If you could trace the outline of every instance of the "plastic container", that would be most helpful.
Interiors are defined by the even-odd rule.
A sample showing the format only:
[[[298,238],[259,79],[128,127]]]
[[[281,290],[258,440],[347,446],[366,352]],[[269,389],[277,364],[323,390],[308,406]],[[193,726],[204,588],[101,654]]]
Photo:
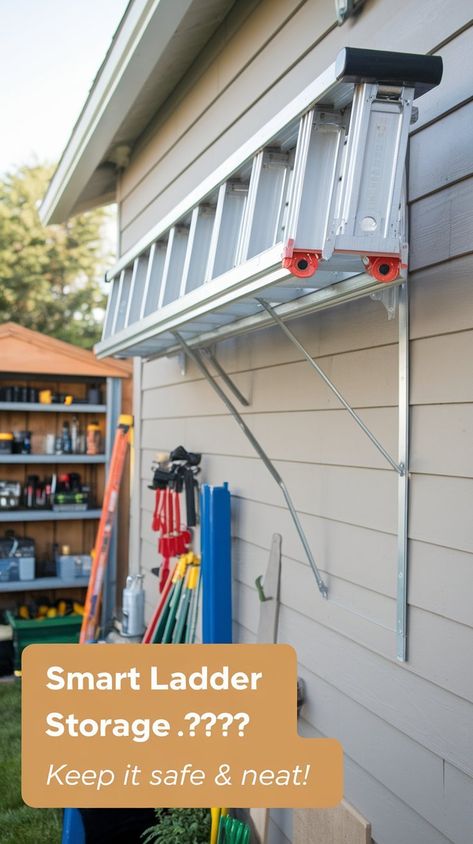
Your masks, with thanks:
[[[13,534],[9,534],[0,539],[0,581],[5,582],[25,580],[32,580],[35,576],[35,548],[34,541],[26,537],[18,537]]]
[[[13,445],[14,437],[12,433],[3,432],[5,433],[0,433],[0,454],[13,454]]]
[[[122,606],[122,635],[130,637],[138,637],[143,635],[145,629],[144,618],[144,604],[143,575],[127,576],[126,586],[123,591]]]
[[[78,643],[83,616],[75,614],[61,617],[26,620],[17,618],[12,612],[6,611],[8,623],[12,626],[16,669],[21,668],[21,654],[24,648],[31,644],[53,644],[62,643],[71,644]]]
[[[101,453],[101,438],[100,425],[96,422],[87,424],[87,437],[86,454],[91,456],[93,455],[97,455]]]
[[[69,580],[90,575],[92,559],[90,555],[78,554],[74,555],[68,554],[60,554],[56,559],[56,575],[62,579]]]

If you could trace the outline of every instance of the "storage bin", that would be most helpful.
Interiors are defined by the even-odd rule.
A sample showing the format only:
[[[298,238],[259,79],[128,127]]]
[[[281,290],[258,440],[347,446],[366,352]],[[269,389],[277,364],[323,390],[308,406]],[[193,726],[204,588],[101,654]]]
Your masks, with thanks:
[[[13,444],[14,438],[12,433],[0,432],[0,454],[12,454],[13,450]]]
[[[18,618],[10,611],[6,611],[7,622],[11,625],[13,632],[14,651],[15,659],[15,669],[21,669],[21,654],[24,648],[31,644],[55,644],[62,643],[71,644],[78,643],[83,616],[74,614],[61,617],[26,620]]]
[[[0,538],[0,582],[21,581],[33,580],[35,576],[35,550],[34,541],[26,537],[17,537],[13,534],[9,534],[4,538]]]
[[[62,579],[70,580],[76,577],[82,577],[90,575],[92,559],[90,555],[58,555],[56,559],[56,575]]]

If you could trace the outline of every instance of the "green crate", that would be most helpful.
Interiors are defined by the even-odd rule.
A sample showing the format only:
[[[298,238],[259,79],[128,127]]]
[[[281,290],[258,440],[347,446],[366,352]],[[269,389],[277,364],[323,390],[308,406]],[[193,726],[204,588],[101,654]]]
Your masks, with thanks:
[[[8,610],[6,614],[8,622],[12,626],[15,658],[15,669],[21,669],[21,654],[24,648],[31,644],[55,644],[62,643],[71,644],[78,643],[82,621],[82,615],[74,614],[61,617],[26,620],[18,618]]]

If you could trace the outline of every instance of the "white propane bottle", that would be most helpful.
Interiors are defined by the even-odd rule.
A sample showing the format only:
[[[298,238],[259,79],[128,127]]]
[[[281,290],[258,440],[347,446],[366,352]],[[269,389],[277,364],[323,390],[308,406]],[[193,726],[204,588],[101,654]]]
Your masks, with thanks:
[[[145,629],[144,618],[144,596],[143,583],[144,575],[130,575],[127,577],[126,586],[123,591],[122,606],[122,635],[129,637],[138,637],[143,635]]]

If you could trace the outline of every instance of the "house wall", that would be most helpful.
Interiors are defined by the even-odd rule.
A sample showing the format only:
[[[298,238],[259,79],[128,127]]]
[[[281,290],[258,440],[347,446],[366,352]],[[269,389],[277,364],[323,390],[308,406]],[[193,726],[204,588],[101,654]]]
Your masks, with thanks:
[[[473,107],[473,27],[468,24],[468,5],[454,0],[371,0],[357,21],[336,27],[332,0],[263,0],[259,3],[241,0],[141,142],[120,184],[121,245],[124,252],[242,142],[325,68],[343,45],[439,53],[445,61],[442,85],[419,100],[419,121],[413,126],[409,159],[411,331],[411,492],[409,538],[409,660],[404,666],[395,661],[395,632],[397,477],[276,327],[221,343],[219,360],[251,402],[244,416],[287,482],[316,557],[330,586],[330,600],[322,601],[278,489],[231,418],[192,364],[183,375],[175,358],[135,364],[136,412],[141,433],[134,488],[133,526],[134,550],[146,574],[148,616],[156,599],[156,579],[148,572],[157,562],[155,537],[151,531],[152,493],[147,489],[154,452],[181,444],[203,453],[203,480],[213,483],[229,482],[233,495],[235,641],[254,642],[259,608],[254,579],[265,570],[273,531],[283,534],[283,564],[279,640],[295,646],[308,693],[300,729],[307,735],[334,735],[342,741],[346,756],[346,796],[372,823],[375,844],[471,844],[473,837],[473,673],[472,668],[473,502],[473,157],[471,139]],[[392,454],[397,452],[397,320],[388,320],[382,303],[366,299],[291,322],[291,327]],[[291,812],[272,812],[270,843],[291,842]]]

